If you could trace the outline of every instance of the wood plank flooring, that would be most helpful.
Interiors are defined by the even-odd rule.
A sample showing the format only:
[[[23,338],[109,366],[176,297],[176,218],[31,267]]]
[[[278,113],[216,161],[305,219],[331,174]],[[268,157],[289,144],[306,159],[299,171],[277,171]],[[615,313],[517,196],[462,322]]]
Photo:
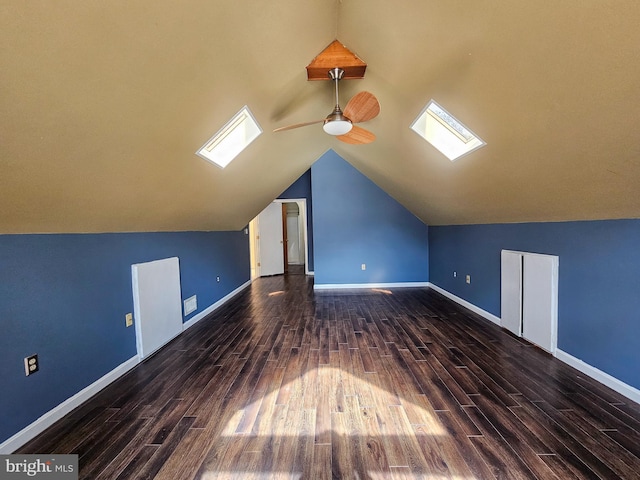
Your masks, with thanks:
[[[428,289],[409,289],[314,292],[311,277],[290,275],[256,280],[252,286],[22,448],[18,453],[77,453],[80,457],[80,479],[409,479],[640,479],[640,406]]]

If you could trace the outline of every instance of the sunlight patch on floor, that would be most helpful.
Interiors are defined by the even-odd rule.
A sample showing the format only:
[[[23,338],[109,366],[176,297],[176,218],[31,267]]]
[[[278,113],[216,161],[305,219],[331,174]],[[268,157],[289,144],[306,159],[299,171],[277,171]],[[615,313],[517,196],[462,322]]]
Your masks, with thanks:
[[[387,289],[376,288],[372,288],[371,290],[378,293],[383,293],[388,295],[392,295],[392,291],[391,291]]]
[[[303,478],[303,472],[258,472],[236,471],[234,472],[207,472],[202,475],[199,480],[263,480],[267,479],[272,480],[299,480]],[[414,480],[418,479],[423,480],[477,480],[476,477],[459,476],[455,475],[451,476],[435,475],[428,474],[416,476],[410,473],[403,472],[398,468],[392,467],[391,472],[377,472],[367,471],[367,477],[363,477],[354,471],[350,479],[355,480],[364,480],[364,478],[371,480]]]
[[[244,410],[237,410],[224,429],[224,435],[233,435],[242,421],[245,411],[250,411],[258,406],[253,404],[259,401],[261,410],[265,410],[267,406],[275,404],[280,390],[286,388],[290,390],[292,394],[288,407],[279,411],[280,415],[291,416],[297,416],[301,408],[302,396],[311,394],[315,399],[315,408],[320,408],[318,392],[311,393],[305,390],[314,389],[314,383],[319,378],[331,378],[331,389],[329,393],[329,413],[348,413],[365,420],[365,410],[369,411],[383,408],[380,403],[376,404],[370,399],[382,399],[389,398],[389,393],[374,383],[350,373],[342,369],[330,366],[320,366],[291,381],[288,385],[276,386],[268,391],[259,399],[247,405]],[[416,398],[401,398],[402,405],[386,405],[395,408],[402,406],[411,410],[413,419],[420,419],[414,425],[423,425],[429,435],[440,436],[448,434],[439,421],[425,405],[426,399]],[[278,421],[274,418],[268,430],[270,436],[274,437],[291,435],[290,421]],[[337,431],[338,426],[332,424],[330,430],[320,428],[315,430],[315,436],[330,431],[342,434],[349,434],[349,432]],[[358,402],[346,402],[345,397],[356,397]],[[373,374],[365,373],[363,376],[373,378]],[[260,430],[265,432],[264,425],[260,425]],[[250,434],[255,434],[255,425]],[[407,419],[407,428],[411,425]],[[398,429],[400,435],[402,430]]]

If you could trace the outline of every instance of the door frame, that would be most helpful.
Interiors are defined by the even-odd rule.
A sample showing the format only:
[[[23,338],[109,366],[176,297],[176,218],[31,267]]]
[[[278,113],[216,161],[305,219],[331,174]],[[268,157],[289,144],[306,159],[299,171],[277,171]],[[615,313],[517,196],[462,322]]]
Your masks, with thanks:
[[[270,203],[298,203],[302,226],[302,240],[304,251],[305,274],[309,276],[309,262],[307,216],[307,198],[297,198],[285,199],[279,198],[274,200]],[[250,242],[251,274],[252,280],[260,276],[260,252],[256,240],[256,235],[259,235],[259,228],[256,221],[257,215],[249,224]]]

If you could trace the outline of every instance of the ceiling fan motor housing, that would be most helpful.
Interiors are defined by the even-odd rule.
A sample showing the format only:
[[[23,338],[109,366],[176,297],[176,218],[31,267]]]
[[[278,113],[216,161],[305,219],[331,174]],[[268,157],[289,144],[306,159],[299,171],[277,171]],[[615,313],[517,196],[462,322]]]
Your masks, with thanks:
[[[333,135],[343,135],[349,132],[352,128],[352,124],[351,120],[344,116],[343,112],[337,104],[335,108],[331,114],[327,116],[324,122],[323,128],[326,133]]]

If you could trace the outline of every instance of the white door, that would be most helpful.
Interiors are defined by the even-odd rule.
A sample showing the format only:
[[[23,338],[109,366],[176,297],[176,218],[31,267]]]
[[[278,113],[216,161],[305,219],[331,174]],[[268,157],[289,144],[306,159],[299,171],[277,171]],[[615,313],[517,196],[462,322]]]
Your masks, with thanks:
[[[174,257],[156,261],[132,265],[132,281],[137,349],[139,357],[144,359],[183,331],[179,264],[178,257]]]
[[[302,263],[300,257],[300,244],[299,221],[299,216],[297,215],[287,215],[287,218],[288,262],[290,264],[298,265]]]
[[[546,255],[525,255],[523,267],[523,329],[522,336],[526,339],[546,350],[553,353],[557,343],[557,302],[558,280],[558,257]]]
[[[258,215],[259,257],[258,261],[260,265],[260,276],[266,276],[280,274],[284,273],[283,227],[282,214],[282,207],[281,203],[272,203]]]
[[[501,326],[507,329],[518,336],[522,336],[522,254],[510,251],[502,250],[501,255]]]

